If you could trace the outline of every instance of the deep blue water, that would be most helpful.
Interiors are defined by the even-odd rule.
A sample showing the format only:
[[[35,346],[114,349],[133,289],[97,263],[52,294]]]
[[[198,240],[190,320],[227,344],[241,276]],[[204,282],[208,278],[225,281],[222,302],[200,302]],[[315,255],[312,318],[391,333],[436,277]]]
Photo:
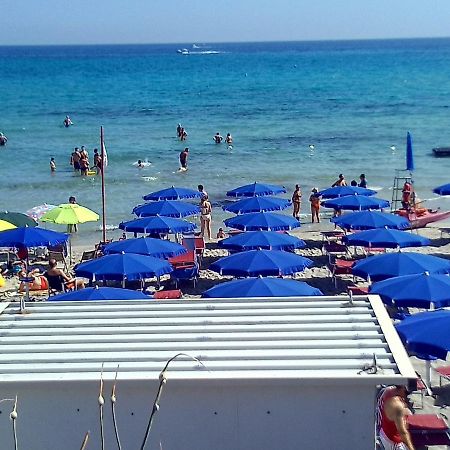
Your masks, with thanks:
[[[365,172],[371,186],[381,187],[380,196],[390,199],[394,168],[403,168],[406,131],[412,132],[416,162],[416,188],[421,198],[432,198],[431,187],[450,181],[450,159],[433,159],[431,148],[450,144],[450,39],[413,40],[213,44],[192,48],[192,44],[164,45],[0,47],[0,129],[10,138],[7,146],[0,149],[0,209],[23,211],[42,202],[58,204],[75,194],[80,203],[100,212],[100,179],[75,177],[68,163],[73,146],[85,145],[92,156],[92,149],[99,146],[99,126],[104,125],[110,164],[107,171],[108,223],[113,224],[130,217],[131,210],[145,193],[174,184],[191,187],[203,182],[214,203],[224,201],[224,191],[254,180],[284,184],[290,192],[297,182],[307,194],[313,186],[324,187],[330,185],[341,171],[350,180]],[[176,139],[175,130],[178,121],[186,127],[190,151],[189,172],[177,173],[179,153],[185,145]],[[234,146],[231,152],[223,145],[216,146],[211,138],[216,131],[233,133]],[[151,160],[152,166],[139,171],[131,164],[140,158]],[[177,55],[176,48],[187,48],[194,52],[220,52],[216,54]],[[76,124],[67,130],[61,125],[67,113]],[[57,173],[52,176],[49,170],[49,157],[56,157]],[[217,208],[214,212],[216,228],[224,215]],[[449,200],[439,199],[430,206],[450,206]]]

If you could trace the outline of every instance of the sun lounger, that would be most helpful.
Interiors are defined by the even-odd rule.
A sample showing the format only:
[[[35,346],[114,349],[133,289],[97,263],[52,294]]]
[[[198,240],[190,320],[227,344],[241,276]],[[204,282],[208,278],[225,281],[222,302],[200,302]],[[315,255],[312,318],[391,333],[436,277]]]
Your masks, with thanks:
[[[416,381],[416,385],[414,390],[410,393],[415,394],[419,394],[421,400],[420,407],[415,407],[418,409],[423,409],[424,405],[424,396],[432,396],[432,392],[430,388],[425,382],[421,376],[417,371],[416,373],[417,377],[415,381]]]
[[[81,257],[80,262],[80,263],[92,260],[93,259],[96,257],[96,250],[92,250],[90,251],[84,251]]]
[[[415,447],[419,447],[437,445],[450,445],[450,430],[447,423],[444,418],[437,414],[415,414],[407,416],[407,422],[413,443]]]
[[[181,290],[177,289],[175,290],[165,290],[157,291],[153,294],[153,298],[158,300],[163,299],[178,299],[182,298],[182,294]]]
[[[330,265],[331,263],[331,257],[334,256],[343,256],[347,254],[348,254],[348,249],[346,245],[335,242],[331,242],[329,243],[324,243],[322,247],[322,254],[324,255],[328,255],[329,261]]]
[[[322,242],[326,241],[328,243],[339,241],[346,234],[342,231],[338,230],[333,230],[331,231],[323,231],[320,233],[322,236]]]
[[[340,259],[336,258],[330,266],[331,275],[335,285],[337,281],[336,276],[339,275],[352,275],[352,268],[355,262],[355,260],[350,260]]]
[[[355,285],[351,286],[348,286],[347,289],[348,293],[354,295],[367,295],[369,291],[369,288],[364,286],[360,286]]]
[[[450,366],[441,366],[443,367],[439,367],[435,368],[435,370],[439,376],[439,385],[442,386],[442,378],[443,378],[448,381],[450,381]]]

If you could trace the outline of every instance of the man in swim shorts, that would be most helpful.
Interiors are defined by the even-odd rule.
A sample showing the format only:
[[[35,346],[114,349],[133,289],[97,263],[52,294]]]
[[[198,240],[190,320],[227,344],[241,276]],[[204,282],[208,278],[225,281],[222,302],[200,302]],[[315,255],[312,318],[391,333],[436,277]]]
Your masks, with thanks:
[[[381,391],[377,401],[377,411],[376,409],[377,425],[379,438],[385,450],[414,450],[414,446],[412,442],[410,434],[407,428],[406,417],[411,413],[406,403],[407,395],[406,386],[395,385],[387,387]]]
[[[223,141],[223,137],[221,136],[219,132],[217,132],[214,137],[214,139],[213,137],[215,143],[218,144],[219,144]]]
[[[180,154],[179,157],[181,168],[187,170],[187,161],[189,153],[189,148],[185,148]]]

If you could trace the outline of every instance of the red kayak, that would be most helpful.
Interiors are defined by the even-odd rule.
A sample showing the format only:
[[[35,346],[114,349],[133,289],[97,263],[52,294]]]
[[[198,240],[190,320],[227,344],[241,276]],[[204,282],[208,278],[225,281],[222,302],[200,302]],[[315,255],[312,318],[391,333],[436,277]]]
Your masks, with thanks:
[[[450,217],[450,211],[433,210],[424,208],[415,208],[414,210],[409,212],[404,209],[395,210],[395,214],[401,215],[409,220],[411,224],[411,229],[415,229],[424,227],[428,224],[443,220]]]

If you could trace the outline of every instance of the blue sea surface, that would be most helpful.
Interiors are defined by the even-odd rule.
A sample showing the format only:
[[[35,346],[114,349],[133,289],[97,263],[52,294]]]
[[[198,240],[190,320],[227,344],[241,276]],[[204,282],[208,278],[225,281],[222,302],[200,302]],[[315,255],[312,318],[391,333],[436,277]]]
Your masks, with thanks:
[[[0,47],[0,130],[8,136],[8,145],[0,148],[0,209],[24,211],[43,202],[58,204],[75,195],[79,203],[101,212],[100,177],[76,177],[68,163],[74,146],[86,145],[92,159],[92,149],[99,146],[99,128],[103,124],[109,160],[107,172],[107,224],[114,225],[131,217],[131,210],[149,192],[172,185],[193,187],[203,183],[214,204],[219,205],[226,201],[225,192],[241,184],[259,181],[285,185],[290,193],[296,183],[300,184],[306,197],[314,186],[321,188],[331,185],[342,172],[349,182],[364,171],[371,187],[382,188],[378,196],[390,199],[395,169],[405,168],[406,131],[412,132],[416,164],[415,183],[419,198],[432,199],[428,207],[450,207],[448,199],[434,198],[431,188],[450,181],[450,159],[433,159],[431,149],[437,146],[450,146],[450,39],[424,39],[420,40],[206,44],[96,46]],[[234,135],[233,149],[214,144],[212,137],[217,131]],[[178,154],[186,146],[190,148],[189,171],[179,174]],[[176,126],[180,121],[189,134],[185,144],[176,138]],[[213,211],[215,229],[227,215],[217,207]],[[149,168],[138,169],[132,164],[139,159],[151,161]],[[66,114],[70,115],[75,125],[66,129],[61,125]],[[52,156],[56,159],[57,173],[50,174],[49,161]],[[99,226],[87,224],[81,227],[81,236]],[[177,54],[177,48],[188,48],[192,53],[188,55]],[[310,205],[304,200],[301,211],[307,213]]]

